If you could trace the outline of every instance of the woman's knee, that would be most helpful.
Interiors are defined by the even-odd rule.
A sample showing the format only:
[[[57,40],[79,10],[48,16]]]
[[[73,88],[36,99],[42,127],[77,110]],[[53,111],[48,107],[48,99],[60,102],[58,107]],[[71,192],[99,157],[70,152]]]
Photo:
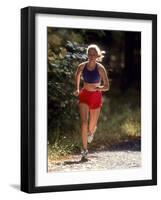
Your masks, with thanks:
[[[88,119],[81,119],[81,125],[88,125]]]

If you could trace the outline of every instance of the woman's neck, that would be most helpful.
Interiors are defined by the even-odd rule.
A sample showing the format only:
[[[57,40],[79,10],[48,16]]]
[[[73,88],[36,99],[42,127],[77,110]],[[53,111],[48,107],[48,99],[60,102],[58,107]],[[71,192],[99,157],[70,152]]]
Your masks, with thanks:
[[[92,69],[93,68],[95,67],[96,63],[96,61],[88,61],[87,64],[88,67]]]

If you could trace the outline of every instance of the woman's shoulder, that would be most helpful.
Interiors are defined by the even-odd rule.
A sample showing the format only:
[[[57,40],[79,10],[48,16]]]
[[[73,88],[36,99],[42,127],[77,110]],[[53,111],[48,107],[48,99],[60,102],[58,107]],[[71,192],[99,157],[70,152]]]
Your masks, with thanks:
[[[98,65],[98,68],[99,74],[103,76],[106,74],[108,75],[108,74],[105,67],[100,63],[98,63],[97,67]]]
[[[87,63],[87,61],[81,63],[77,66],[81,69],[83,69]]]
[[[97,62],[98,70],[103,71],[105,70],[105,68],[101,63]]]

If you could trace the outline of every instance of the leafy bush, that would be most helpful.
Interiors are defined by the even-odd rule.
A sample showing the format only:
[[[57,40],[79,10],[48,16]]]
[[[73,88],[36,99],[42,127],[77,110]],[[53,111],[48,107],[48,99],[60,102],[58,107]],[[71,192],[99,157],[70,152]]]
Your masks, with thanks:
[[[67,41],[61,41],[59,34],[54,37],[54,41],[57,40],[56,44],[52,43],[50,38],[49,42],[48,55],[48,132],[49,140],[56,133],[55,129],[59,129],[60,132],[64,133],[64,132],[68,133],[68,130],[75,130],[78,123],[79,115],[77,105],[77,98],[73,94],[74,90],[76,89],[75,84],[75,75],[76,69],[78,64],[86,60],[87,59],[85,46],[80,46],[77,42]],[[54,47],[55,44],[55,49]]]

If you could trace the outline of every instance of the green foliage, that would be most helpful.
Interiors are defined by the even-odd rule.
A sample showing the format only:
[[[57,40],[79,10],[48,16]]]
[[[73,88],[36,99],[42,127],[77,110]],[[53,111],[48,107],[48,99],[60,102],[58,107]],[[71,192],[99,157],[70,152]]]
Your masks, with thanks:
[[[48,148],[49,159],[54,159],[66,156],[74,152],[75,150],[75,152],[78,151],[77,148],[79,149],[80,148],[76,146],[78,146],[77,143],[71,143],[71,140],[70,142],[62,143],[60,139],[59,141],[55,142],[53,145],[49,145]]]
[[[65,30],[57,31],[49,29],[48,46],[48,132],[49,140],[55,133],[57,128],[64,133],[64,132],[68,133],[68,130],[75,130],[76,124],[78,123],[79,115],[77,105],[77,98],[73,94],[74,90],[76,89],[75,84],[75,74],[78,64],[86,60],[87,59],[86,54],[86,49],[84,45],[80,45],[76,42],[77,36],[79,42],[81,39],[79,33],[78,35],[70,30],[69,31]],[[66,38],[71,38],[71,33],[74,38],[73,41],[68,41],[70,40],[65,41]],[[62,37],[66,32],[67,37]]]
[[[62,157],[67,156],[73,153],[80,153],[80,149],[81,145],[80,143],[81,143],[79,134],[74,133],[66,136],[65,135],[63,136],[60,135],[60,131],[58,129],[53,136],[48,144],[48,159],[51,160],[56,160],[61,158]]]

